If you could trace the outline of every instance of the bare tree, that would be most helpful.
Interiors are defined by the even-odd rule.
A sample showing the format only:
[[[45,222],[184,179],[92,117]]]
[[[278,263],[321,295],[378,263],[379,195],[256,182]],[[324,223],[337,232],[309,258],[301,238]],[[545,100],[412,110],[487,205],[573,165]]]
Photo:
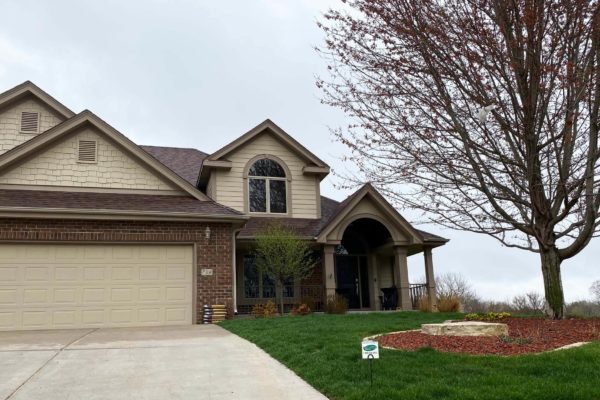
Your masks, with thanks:
[[[545,304],[543,297],[539,294],[535,292],[529,292],[523,295],[518,295],[514,297],[511,302],[511,308],[515,310],[515,311],[533,313],[539,313],[543,312]]]
[[[471,285],[463,275],[459,273],[449,273],[442,274],[436,277],[436,289],[439,298],[450,298],[455,297],[459,299],[463,305],[464,305],[477,297]]]
[[[600,280],[594,281],[590,288],[590,292],[594,298],[596,302],[600,304]]]
[[[348,179],[351,186],[367,179],[400,206],[424,210],[434,223],[455,229],[485,234],[495,238],[507,246],[540,253],[546,298],[554,318],[562,318],[565,310],[560,263],[578,254],[600,230],[599,148],[598,143],[600,96],[600,14],[598,0],[350,0],[338,10],[329,10],[319,24],[327,37],[320,51],[329,64],[330,77],[316,80],[323,93],[323,102],[342,109],[353,119],[347,129],[335,130],[338,139],[349,147],[361,173]]]

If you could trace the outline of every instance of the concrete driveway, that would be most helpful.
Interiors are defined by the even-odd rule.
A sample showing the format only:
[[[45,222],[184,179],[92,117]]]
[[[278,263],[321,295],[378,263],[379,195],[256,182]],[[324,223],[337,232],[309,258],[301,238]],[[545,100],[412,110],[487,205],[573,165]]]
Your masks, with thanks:
[[[274,399],[326,399],[322,395],[281,364],[252,344],[215,325],[196,325],[181,327],[130,328],[21,332],[0,332],[0,399],[20,400],[87,399]]]

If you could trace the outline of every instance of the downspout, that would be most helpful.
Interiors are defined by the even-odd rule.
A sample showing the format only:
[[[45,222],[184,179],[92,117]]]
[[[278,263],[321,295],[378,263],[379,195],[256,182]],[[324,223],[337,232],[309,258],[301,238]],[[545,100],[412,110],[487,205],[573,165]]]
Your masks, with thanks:
[[[237,278],[236,263],[237,263],[236,256],[236,238],[237,234],[242,230],[238,229],[233,231],[232,236],[232,279],[233,295],[232,293],[234,314],[236,316],[238,312],[237,307]]]

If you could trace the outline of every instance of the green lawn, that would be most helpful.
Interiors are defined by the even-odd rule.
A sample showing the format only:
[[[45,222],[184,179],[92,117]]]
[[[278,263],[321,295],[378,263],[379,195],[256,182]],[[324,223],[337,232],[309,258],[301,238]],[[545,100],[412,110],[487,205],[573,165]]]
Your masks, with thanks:
[[[314,315],[303,317],[287,317],[268,319],[240,319],[225,321],[221,326],[253,342],[291,369],[321,392],[332,399],[526,399],[600,399],[600,341],[580,348],[544,354],[512,357],[476,356],[440,353],[430,349],[413,352],[382,349],[380,359],[374,362],[374,385],[370,387],[367,361],[361,360],[360,343],[363,337],[378,333],[418,328],[422,323],[442,321],[446,319],[457,318],[458,314],[433,314],[407,312],[403,313],[332,315]]]

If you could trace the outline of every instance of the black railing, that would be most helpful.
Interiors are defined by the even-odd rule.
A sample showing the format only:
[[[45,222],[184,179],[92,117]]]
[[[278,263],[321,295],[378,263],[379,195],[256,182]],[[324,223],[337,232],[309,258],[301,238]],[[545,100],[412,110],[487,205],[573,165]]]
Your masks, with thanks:
[[[424,283],[420,283],[418,284],[409,284],[410,296],[413,310],[414,309],[418,309],[419,307],[419,303],[420,299],[428,295],[427,292],[427,285]]]
[[[274,285],[262,285],[262,293],[261,291],[261,287],[257,286],[246,286],[244,289],[244,294],[245,298],[259,298],[272,299],[276,297],[277,291],[276,293],[277,287]],[[285,285],[283,289],[283,296],[289,298],[294,297],[294,285]]]
[[[307,304],[313,311],[322,311],[323,307],[325,288],[321,285],[300,285],[299,293],[296,293],[294,285],[284,286],[284,309],[288,312],[296,305],[303,303]],[[279,301],[276,295],[276,287],[269,285],[263,285],[261,291],[258,286],[252,287],[245,287],[244,293],[245,299],[252,300],[252,304],[238,304],[238,312],[242,314],[250,313],[254,304],[265,303],[270,300],[274,302],[279,308]]]

